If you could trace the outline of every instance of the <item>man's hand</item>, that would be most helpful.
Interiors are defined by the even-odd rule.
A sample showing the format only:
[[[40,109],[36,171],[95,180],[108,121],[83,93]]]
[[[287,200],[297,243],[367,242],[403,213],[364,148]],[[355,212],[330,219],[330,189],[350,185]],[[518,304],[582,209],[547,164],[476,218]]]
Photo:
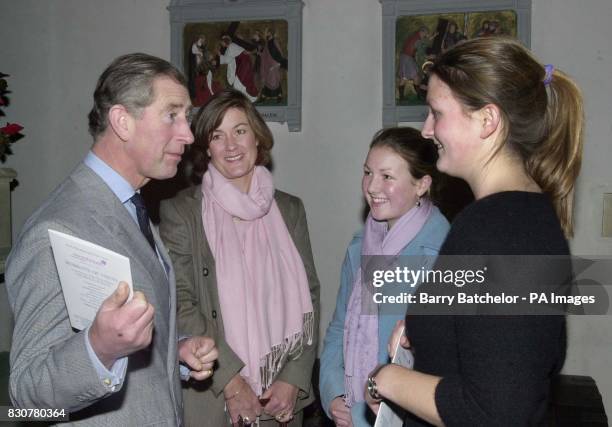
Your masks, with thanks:
[[[332,416],[333,421],[337,427],[353,427],[352,418],[350,410],[345,404],[343,397],[340,396],[333,399],[330,405],[330,413]]]
[[[133,298],[130,302],[126,302],[129,295],[129,286],[124,282],[120,282],[115,292],[102,303],[89,330],[89,337],[90,343],[98,358],[106,368],[110,369],[116,360],[147,347],[151,342],[154,325],[154,307],[148,303],[144,294],[138,290],[134,292]]]
[[[218,351],[212,338],[204,336],[196,336],[183,339],[179,342],[179,347],[178,352],[180,361],[188,365],[191,371],[190,374],[191,378],[201,381],[212,376],[213,372],[214,363],[218,356]]]
[[[269,388],[262,394],[262,400],[269,399],[264,407],[264,411],[268,414],[275,417],[278,422],[287,422],[293,418],[293,413],[297,398],[298,392],[298,388],[291,384],[278,380],[273,382]]]
[[[254,422],[258,416],[262,415],[263,409],[259,402],[259,400],[251,388],[238,373],[228,383],[224,389],[224,396],[226,400],[227,409],[230,415],[233,426],[238,426],[238,419],[240,415],[245,422]]]

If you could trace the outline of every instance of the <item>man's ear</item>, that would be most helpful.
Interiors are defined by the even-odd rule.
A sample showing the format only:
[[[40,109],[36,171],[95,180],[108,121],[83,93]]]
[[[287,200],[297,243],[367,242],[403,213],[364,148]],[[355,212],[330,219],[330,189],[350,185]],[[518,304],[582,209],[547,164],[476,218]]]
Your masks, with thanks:
[[[123,105],[117,104],[112,106],[109,110],[108,115],[109,126],[113,129],[114,133],[123,141],[128,141],[131,131],[133,117],[131,115]]]
[[[480,119],[482,122],[482,127],[480,135],[481,139],[488,139],[492,135],[498,131],[501,131],[501,113],[498,106],[494,104],[488,104],[479,110]]]

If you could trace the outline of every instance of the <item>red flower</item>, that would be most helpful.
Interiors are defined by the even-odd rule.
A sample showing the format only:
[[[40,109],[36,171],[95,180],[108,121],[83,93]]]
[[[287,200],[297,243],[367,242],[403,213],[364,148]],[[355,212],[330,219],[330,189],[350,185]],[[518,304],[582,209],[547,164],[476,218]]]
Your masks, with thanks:
[[[0,132],[1,132],[7,135],[15,135],[19,133],[20,131],[24,129],[21,125],[14,123],[13,124],[7,123],[8,124],[4,127],[0,128]]]

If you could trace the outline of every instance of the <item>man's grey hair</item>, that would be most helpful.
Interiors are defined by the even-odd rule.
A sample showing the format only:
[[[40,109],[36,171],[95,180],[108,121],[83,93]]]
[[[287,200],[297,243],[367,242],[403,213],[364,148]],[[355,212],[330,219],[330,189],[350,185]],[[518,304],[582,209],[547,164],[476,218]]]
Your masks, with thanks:
[[[113,105],[123,105],[129,113],[138,118],[143,109],[151,104],[154,100],[153,81],[158,77],[167,76],[185,87],[187,83],[183,74],[175,67],[167,61],[154,56],[142,53],[133,53],[118,57],[107,67],[98,80],[94,94],[94,105],[88,116],[89,122],[89,133],[93,136],[94,140],[105,131],[108,126],[108,112]]]

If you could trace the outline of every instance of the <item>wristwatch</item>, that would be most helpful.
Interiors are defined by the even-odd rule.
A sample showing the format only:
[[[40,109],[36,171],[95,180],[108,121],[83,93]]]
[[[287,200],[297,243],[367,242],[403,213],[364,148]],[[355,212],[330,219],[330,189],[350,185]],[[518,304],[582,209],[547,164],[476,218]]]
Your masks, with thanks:
[[[377,386],[375,379],[376,376],[383,367],[387,366],[387,364],[380,364],[375,368],[369,376],[367,380],[367,389],[369,394],[371,398],[377,400],[381,400],[382,396],[378,393]]]

